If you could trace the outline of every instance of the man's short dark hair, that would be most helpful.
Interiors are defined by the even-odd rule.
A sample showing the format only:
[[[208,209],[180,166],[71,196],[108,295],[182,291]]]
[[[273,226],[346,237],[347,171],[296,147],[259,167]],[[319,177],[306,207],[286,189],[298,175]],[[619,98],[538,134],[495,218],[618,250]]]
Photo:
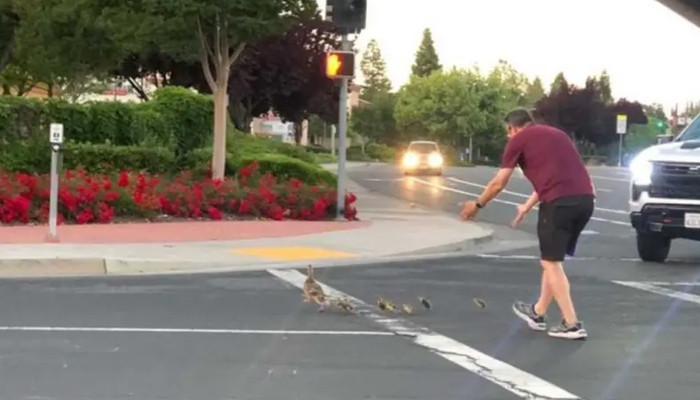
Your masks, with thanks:
[[[535,120],[531,111],[523,107],[519,107],[512,110],[508,113],[504,119],[505,123],[514,127],[520,128],[530,123],[534,123]]]

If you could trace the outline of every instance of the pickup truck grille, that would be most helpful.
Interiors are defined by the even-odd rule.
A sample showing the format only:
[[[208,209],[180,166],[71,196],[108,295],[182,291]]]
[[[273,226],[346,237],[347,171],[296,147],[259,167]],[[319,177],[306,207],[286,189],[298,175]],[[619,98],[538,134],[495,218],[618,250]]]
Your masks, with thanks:
[[[700,200],[700,163],[679,163],[658,162],[654,163],[651,184],[649,188],[649,193],[653,197]]]

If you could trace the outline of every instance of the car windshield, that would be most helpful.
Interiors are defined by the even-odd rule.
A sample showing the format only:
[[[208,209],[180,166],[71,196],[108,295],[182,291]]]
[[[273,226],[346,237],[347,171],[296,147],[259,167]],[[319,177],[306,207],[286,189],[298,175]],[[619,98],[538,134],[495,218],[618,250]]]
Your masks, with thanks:
[[[409,146],[409,150],[413,152],[422,153],[428,153],[433,152],[438,150],[437,144],[433,143],[413,143]]]
[[[676,140],[680,141],[700,140],[700,116],[694,120],[691,124]]]

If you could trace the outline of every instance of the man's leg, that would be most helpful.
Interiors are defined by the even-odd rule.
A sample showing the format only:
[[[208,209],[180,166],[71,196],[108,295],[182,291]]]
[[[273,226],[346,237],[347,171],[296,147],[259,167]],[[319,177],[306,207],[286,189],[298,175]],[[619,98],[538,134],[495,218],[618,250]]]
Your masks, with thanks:
[[[541,285],[540,296],[537,302],[534,306],[534,310],[536,314],[541,315],[545,315],[553,299],[553,295],[550,286],[548,276],[545,271],[543,266],[541,281]]]
[[[547,256],[543,255],[541,263],[544,270],[554,298],[562,313],[563,319],[562,324],[553,328],[548,332],[549,336],[571,339],[582,339],[587,337],[587,333],[577,316],[570,293],[570,284],[562,266],[566,254],[573,256],[579,236],[587,224],[593,212],[594,205],[593,199],[575,199],[575,204],[557,208],[554,219],[556,222],[554,231],[552,251]]]
[[[548,307],[552,300],[552,294],[547,276],[543,268],[541,278],[541,286],[539,299],[535,304],[521,301],[516,301],[512,307],[515,314],[526,322],[531,329],[542,331],[546,330],[546,324],[544,316]],[[552,235],[551,229],[552,213],[553,208],[551,204],[542,202],[540,206],[538,213],[537,233],[539,241],[540,252],[543,254],[548,254]]]
[[[561,262],[541,260],[541,264],[544,271],[545,278],[549,286],[549,294],[553,296],[562,313],[564,320],[568,326],[573,326],[580,321],[578,320],[570,293],[570,285],[567,277],[565,273]]]

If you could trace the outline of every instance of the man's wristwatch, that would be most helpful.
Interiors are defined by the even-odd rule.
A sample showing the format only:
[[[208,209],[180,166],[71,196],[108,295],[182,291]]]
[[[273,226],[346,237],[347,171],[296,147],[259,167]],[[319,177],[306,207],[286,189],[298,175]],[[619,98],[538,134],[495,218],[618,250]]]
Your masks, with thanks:
[[[484,204],[483,206],[477,199],[475,202],[475,203],[477,207],[477,208],[481,209],[484,208]]]

